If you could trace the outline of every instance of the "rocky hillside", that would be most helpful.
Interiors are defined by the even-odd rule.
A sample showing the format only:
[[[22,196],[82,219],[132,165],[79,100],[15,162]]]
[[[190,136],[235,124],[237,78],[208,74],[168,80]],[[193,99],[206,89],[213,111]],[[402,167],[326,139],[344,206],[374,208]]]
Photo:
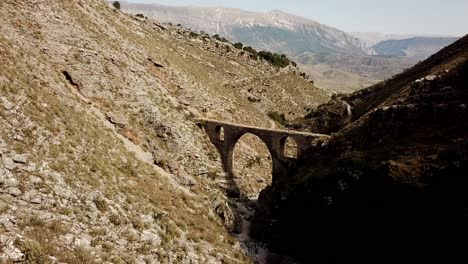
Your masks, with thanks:
[[[182,28],[128,15],[99,0],[78,1],[30,0],[25,1],[5,0],[0,2],[0,126],[0,261],[8,263],[57,263],[249,263],[253,260],[252,244],[248,237],[239,238],[230,233],[239,223],[235,203],[228,203],[225,193],[227,187],[217,152],[196,122],[201,117],[269,127],[278,125],[267,116],[271,112],[284,113],[289,120],[306,112],[305,108],[324,103],[328,97],[301,76],[295,67],[277,68],[263,60],[252,60],[248,54],[232,46]],[[240,177],[246,195],[253,195],[268,184],[268,178],[257,175],[254,180]],[[246,158],[256,159],[260,156],[255,145],[246,142],[239,146]]]
[[[309,152],[301,161],[299,166],[285,177],[288,181],[280,182],[262,192],[253,232],[258,238],[268,243],[271,249],[282,254],[288,254],[300,263],[389,262],[467,262],[463,239],[467,236],[468,185],[468,88],[468,35],[427,60],[391,79],[359,92],[336,98],[298,122],[313,131],[321,130],[333,134],[332,138]]]

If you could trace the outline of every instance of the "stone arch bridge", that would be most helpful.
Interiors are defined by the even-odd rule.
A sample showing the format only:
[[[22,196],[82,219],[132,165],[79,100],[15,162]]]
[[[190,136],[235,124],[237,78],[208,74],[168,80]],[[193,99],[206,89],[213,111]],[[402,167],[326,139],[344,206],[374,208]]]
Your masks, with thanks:
[[[201,119],[199,123],[203,126],[211,141],[219,151],[224,169],[228,176],[233,176],[233,152],[236,144],[241,137],[246,134],[253,134],[262,140],[269,150],[272,160],[272,175],[286,175],[286,172],[295,166],[297,161],[307,149],[311,148],[317,140],[330,138],[329,135],[311,133],[295,131],[268,129],[259,127],[243,125],[207,119]],[[297,145],[297,159],[285,156],[285,145],[288,138],[294,140]],[[273,178],[273,183],[280,179]]]

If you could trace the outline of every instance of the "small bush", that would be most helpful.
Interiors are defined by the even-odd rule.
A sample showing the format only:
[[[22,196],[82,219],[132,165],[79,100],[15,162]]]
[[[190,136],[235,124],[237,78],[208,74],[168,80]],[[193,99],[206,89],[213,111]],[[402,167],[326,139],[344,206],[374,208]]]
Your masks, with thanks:
[[[120,2],[116,1],[115,2],[114,0],[113,5],[115,8],[120,10],[121,6]]]
[[[308,79],[309,77],[309,75],[304,72],[302,72],[298,75],[300,76],[304,78],[304,79]]]
[[[99,197],[98,197],[93,200],[93,202],[94,202],[96,206],[99,211],[103,212],[107,211],[108,207],[107,203],[103,198]]]
[[[133,219],[131,221],[132,226],[136,229],[139,230],[143,230],[145,228],[145,224],[140,217],[133,217]]]
[[[109,219],[111,223],[117,226],[120,226],[123,222],[122,218],[118,215],[117,214],[114,214],[110,215]]]
[[[285,126],[287,122],[286,118],[284,113],[279,114],[278,112],[272,111],[267,114],[268,118],[269,116],[270,118],[283,126]]]
[[[25,261],[28,263],[49,263],[50,261],[48,257],[43,248],[38,242],[30,240],[26,240],[21,244],[20,248],[23,253],[24,253],[25,257]]]
[[[198,33],[194,32],[190,32],[190,35],[188,35],[192,38],[196,38],[200,36]]]
[[[144,18],[146,17],[142,14],[136,14],[136,17],[143,18]]]
[[[234,44],[234,47],[238,49],[242,49],[243,48],[243,44],[240,42],[238,42]]]

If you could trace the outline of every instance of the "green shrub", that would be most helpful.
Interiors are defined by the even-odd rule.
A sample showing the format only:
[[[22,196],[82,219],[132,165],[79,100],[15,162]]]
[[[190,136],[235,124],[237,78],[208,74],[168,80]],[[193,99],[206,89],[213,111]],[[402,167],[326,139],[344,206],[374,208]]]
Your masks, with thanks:
[[[227,38],[221,37],[217,34],[216,34],[212,36],[214,37],[212,38],[214,38],[219,41],[224,42],[229,42],[229,40],[225,39]]]
[[[142,14],[136,14],[136,17],[143,18],[144,18],[146,17]]]
[[[199,36],[199,34],[195,32],[190,32],[190,35],[188,35],[192,38],[200,37]]]
[[[114,0],[113,5],[116,9],[120,9],[121,7],[121,6],[120,2],[116,1],[115,2]]]
[[[259,57],[260,57],[269,62],[275,66],[283,68],[291,64],[291,60],[285,56],[287,55],[274,53],[267,51],[261,51],[258,53]]]
[[[285,126],[287,122],[286,118],[284,113],[280,113],[273,111],[267,114],[268,118],[269,116],[270,118],[283,126]]]
[[[115,214],[111,214],[109,218],[110,222],[115,225],[118,226],[122,224],[123,222],[122,218],[119,215]]]
[[[238,49],[242,49],[243,48],[243,44],[240,42],[238,42],[234,44],[234,47]]]
[[[245,46],[247,47],[243,47],[243,50],[247,52],[249,52],[253,54],[257,54],[257,51],[253,48],[249,46]]]
[[[25,259],[26,263],[50,263],[50,261],[43,247],[38,242],[30,240],[25,240],[27,241],[22,242],[20,246],[21,250],[25,256]]]
[[[95,204],[98,210],[102,212],[107,211],[108,207],[107,203],[104,199],[100,197],[96,197],[93,201]]]
[[[247,52],[251,53],[250,56],[251,59],[258,60],[258,56],[259,58],[257,51],[253,48],[249,46],[245,46],[247,47],[243,47],[243,50]]]

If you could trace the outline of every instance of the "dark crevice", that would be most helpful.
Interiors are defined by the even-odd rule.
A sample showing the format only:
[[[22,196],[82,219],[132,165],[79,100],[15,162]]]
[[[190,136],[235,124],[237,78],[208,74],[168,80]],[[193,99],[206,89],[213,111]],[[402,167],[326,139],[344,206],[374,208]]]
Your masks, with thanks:
[[[154,59],[149,58],[148,59],[153,65],[154,66],[157,68],[164,68],[164,65],[158,63],[153,60]]]
[[[64,70],[63,72],[62,70],[62,73],[65,77],[68,82],[73,86],[79,90],[77,91],[80,91],[80,87],[79,83],[75,82],[72,77],[68,71]]]

